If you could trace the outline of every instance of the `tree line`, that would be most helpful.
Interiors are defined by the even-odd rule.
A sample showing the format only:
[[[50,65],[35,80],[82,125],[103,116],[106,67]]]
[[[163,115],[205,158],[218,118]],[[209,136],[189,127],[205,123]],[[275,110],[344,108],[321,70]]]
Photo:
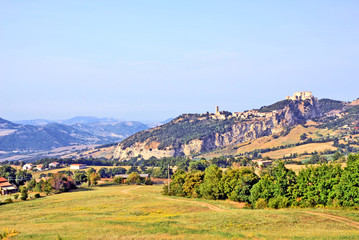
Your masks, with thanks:
[[[329,164],[325,163],[317,166],[308,166],[300,171],[297,176],[292,170],[286,168],[283,162],[277,162],[274,166],[263,171],[259,177],[255,172],[253,168],[231,169],[224,172],[217,166],[212,163],[204,172],[199,170],[186,172],[182,170],[177,171],[172,177],[169,192],[167,184],[163,189],[163,194],[167,195],[194,198],[203,198],[216,200],[221,199],[228,199],[240,202],[245,202],[249,207],[258,208],[311,207],[341,207],[359,209],[359,154],[349,156],[347,162],[347,166],[343,169],[340,164],[333,163]]]

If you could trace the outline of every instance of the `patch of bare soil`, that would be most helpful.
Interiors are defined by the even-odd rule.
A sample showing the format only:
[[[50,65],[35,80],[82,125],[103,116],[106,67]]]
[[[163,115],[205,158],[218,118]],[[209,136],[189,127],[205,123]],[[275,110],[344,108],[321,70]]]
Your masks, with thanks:
[[[187,202],[197,204],[202,206],[207,207],[212,210],[218,212],[223,212],[228,210],[223,209],[208,203],[202,202],[192,201],[179,199],[175,199],[163,197],[156,197],[159,199],[172,201],[176,201]]]
[[[353,227],[359,229],[359,222],[354,221],[344,217],[336,216],[329,214],[322,213],[309,211],[305,211],[305,213],[306,213],[319,216],[330,219],[334,221],[340,222]]]

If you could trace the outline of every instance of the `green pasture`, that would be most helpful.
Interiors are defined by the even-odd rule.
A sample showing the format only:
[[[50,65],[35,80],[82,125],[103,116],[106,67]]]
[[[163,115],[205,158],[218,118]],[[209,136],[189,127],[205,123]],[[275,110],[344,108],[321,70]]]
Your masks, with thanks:
[[[359,239],[359,222],[356,228],[356,224],[359,219],[359,213],[355,211],[315,209],[301,209],[263,210],[241,209],[234,203],[227,201],[214,201],[162,196],[160,193],[163,186],[141,186],[109,185],[74,191],[27,201],[8,204],[0,206],[0,231],[4,228],[16,229],[20,233],[15,239],[121,239],[255,239]],[[331,219],[330,216],[341,216],[344,220]],[[324,214],[323,216],[314,215],[309,212]]]

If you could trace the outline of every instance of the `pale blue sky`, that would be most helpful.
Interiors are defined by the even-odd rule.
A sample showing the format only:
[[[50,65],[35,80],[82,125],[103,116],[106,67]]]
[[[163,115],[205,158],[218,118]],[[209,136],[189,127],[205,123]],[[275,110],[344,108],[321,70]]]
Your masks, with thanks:
[[[351,101],[359,97],[359,1],[302,0],[298,1],[211,1],[207,0],[175,1],[146,0],[116,1],[73,1],[20,1],[0,1],[0,117],[11,120],[43,118],[50,119],[63,119],[79,115],[103,117],[114,117],[129,120],[162,120],[184,113],[214,111],[214,106],[218,104],[222,110],[241,111],[266,105],[282,99],[296,91],[310,90],[319,98],[330,98]]]

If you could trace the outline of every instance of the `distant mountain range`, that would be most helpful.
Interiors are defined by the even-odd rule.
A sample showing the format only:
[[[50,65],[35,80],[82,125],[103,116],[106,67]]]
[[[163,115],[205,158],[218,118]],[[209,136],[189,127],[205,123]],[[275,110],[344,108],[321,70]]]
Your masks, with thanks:
[[[100,118],[89,116],[77,116],[72,118],[64,120],[48,120],[44,119],[24,120],[14,121],[14,123],[16,123],[26,125],[45,125],[51,123],[58,123],[68,125],[76,124],[80,123],[81,124],[100,123],[116,123],[121,122],[123,121],[113,118]]]
[[[163,123],[146,124],[135,121],[122,121],[112,118],[107,118],[85,117],[79,116],[67,120],[53,121],[44,119],[26,120],[13,122],[0,118],[0,159],[6,157],[18,154],[22,154],[39,151],[49,150],[62,147],[78,145],[86,145],[101,144],[116,143],[137,132],[162,124]]]

